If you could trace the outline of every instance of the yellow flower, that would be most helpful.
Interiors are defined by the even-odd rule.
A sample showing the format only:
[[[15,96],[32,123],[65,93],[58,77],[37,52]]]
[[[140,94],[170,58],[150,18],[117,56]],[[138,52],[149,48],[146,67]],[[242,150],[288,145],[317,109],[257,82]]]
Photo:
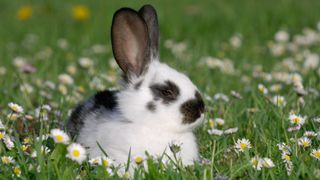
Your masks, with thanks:
[[[30,19],[32,15],[32,7],[28,5],[26,5],[21,7],[20,7],[18,11],[17,12],[17,18],[22,21],[24,21]]]
[[[21,171],[20,167],[16,166],[17,167],[14,167],[13,171],[16,176],[19,177],[20,177],[21,173]]]
[[[86,6],[82,5],[77,5],[73,7],[72,10],[72,15],[75,20],[80,21],[84,21],[88,19],[90,14],[89,10]]]

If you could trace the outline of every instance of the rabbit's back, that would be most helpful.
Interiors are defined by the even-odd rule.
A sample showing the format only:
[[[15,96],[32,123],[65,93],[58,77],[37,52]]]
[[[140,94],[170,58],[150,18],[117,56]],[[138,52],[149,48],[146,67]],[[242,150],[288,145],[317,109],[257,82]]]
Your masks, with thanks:
[[[119,91],[111,90],[105,90],[97,93],[86,101],[80,104],[75,108],[70,117],[67,123],[67,128],[72,137],[73,137],[77,136],[83,127],[86,121],[89,121],[95,119],[100,119],[99,116],[102,116],[109,113],[114,113],[115,110],[117,105],[117,99],[116,95]],[[94,118],[91,117],[94,116]]]

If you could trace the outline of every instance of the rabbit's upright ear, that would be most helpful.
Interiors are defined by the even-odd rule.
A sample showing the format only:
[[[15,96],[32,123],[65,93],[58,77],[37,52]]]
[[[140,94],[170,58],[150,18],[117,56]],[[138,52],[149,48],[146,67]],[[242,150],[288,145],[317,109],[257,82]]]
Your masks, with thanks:
[[[153,6],[149,5],[144,5],[139,11],[140,16],[142,16],[147,25],[148,29],[149,36],[150,40],[150,48],[151,54],[154,59],[158,59],[159,55],[159,28],[157,15],[156,11]]]
[[[150,61],[149,38],[147,26],[142,17],[135,11],[131,9],[127,8],[123,8],[114,13],[113,19],[111,33],[113,53],[117,63],[125,74],[127,79],[130,75],[140,76],[144,71]]]

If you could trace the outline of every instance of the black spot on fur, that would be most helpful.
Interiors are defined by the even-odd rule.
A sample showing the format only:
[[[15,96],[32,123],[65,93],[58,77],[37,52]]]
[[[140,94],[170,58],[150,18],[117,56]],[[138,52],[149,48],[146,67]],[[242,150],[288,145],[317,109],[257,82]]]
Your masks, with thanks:
[[[107,109],[111,111],[117,106],[117,100],[116,95],[117,91],[114,91],[107,90],[99,92],[97,94],[85,102],[77,106],[72,113],[67,123],[67,127],[68,131],[72,137],[75,137],[79,132],[83,126],[87,115],[94,113],[96,113],[103,108]]]
[[[183,119],[183,123],[185,124],[189,124],[195,122],[201,115],[204,111],[205,106],[203,101],[199,92],[196,92],[195,95],[195,99],[193,99],[189,100],[182,104],[180,110],[184,116]]]
[[[167,80],[164,84],[154,84],[150,86],[150,88],[154,97],[154,100],[157,100],[162,99],[164,104],[169,104],[173,102],[177,99],[180,94],[180,90],[176,84],[171,81]]]
[[[84,124],[82,115],[83,111],[83,105],[81,104],[74,109],[67,123],[67,127],[68,131],[73,138],[78,132]]]
[[[137,90],[139,89],[143,81],[141,79],[139,82],[134,85],[134,89]]]
[[[146,107],[148,107],[146,108],[152,112],[155,112],[156,108],[156,104],[155,106],[154,102],[148,102]]]
[[[103,107],[107,109],[112,110],[117,106],[117,99],[116,95],[117,91],[103,90],[105,91],[98,92],[94,97],[94,108],[98,108]]]

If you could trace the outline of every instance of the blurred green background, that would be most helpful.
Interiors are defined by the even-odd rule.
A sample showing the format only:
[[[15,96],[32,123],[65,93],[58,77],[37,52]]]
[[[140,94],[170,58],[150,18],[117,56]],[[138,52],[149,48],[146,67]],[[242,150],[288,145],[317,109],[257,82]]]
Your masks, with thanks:
[[[217,72],[202,70],[203,76],[198,76],[199,67],[194,65],[203,57],[210,56],[221,58],[230,58],[235,64],[236,69],[240,69],[245,64],[262,64],[267,70],[279,59],[271,57],[267,47],[268,41],[274,39],[274,34],[280,30],[284,30],[291,34],[300,33],[304,27],[309,27],[315,29],[320,17],[320,0],[307,0],[303,1],[293,0],[266,0],[262,1],[250,0],[215,0],[207,1],[179,0],[173,1],[169,0],[155,1],[108,1],[104,0],[78,1],[73,0],[65,1],[53,0],[49,1],[43,0],[18,1],[2,0],[0,4],[0,65],[15,71],[12,67],[12,59],[18,56],[27,57],[33,65],[37,66],[38,70],[36,76],[54,80],[58,74],[65,71],[66,65],[82,56],[87,56],[85,49],[95,44],[103,44],[107,49],[107,53],[95,56],[96,70],[103,73],[106,69],[107,60],[112,57],[110,42],[110,29],[113,12],[122,7],[130,7],[137,10],[146,3],[152,4],[157,10],[159,18],[161,38],[161,59],[176,68],[188,73],[193,80],[197,81],[201,89],[209,87],[214,90],[228,90],[238,88],[242,85],[227,81],[229,77],[222,75]],[[187,52],[189,58],[179,60],[166,48],[162,47],[167,39],[172,39],[177,42],[185,42],[188,46]],[[228,46],[229,38],[235,34],[240,34],[242,38],[242,46],[236,51]],[[42,61],[34,59],[35,53],[48,47],[53,53],[46,61]],[[69,45],[68,52],[61,52],[57,46],[57,41],[62,38],[67,40]],[[31,46],[25,47],[24,43],[30,34],[36,36],[35,41]],[[77,6],[80,14],[78,18],[72,13]],[[8,73],[6,79],[8,81],[15,73]],[[211,86],[223,81],[225,86]],[[207,81],[210,76],[210,82]]]

